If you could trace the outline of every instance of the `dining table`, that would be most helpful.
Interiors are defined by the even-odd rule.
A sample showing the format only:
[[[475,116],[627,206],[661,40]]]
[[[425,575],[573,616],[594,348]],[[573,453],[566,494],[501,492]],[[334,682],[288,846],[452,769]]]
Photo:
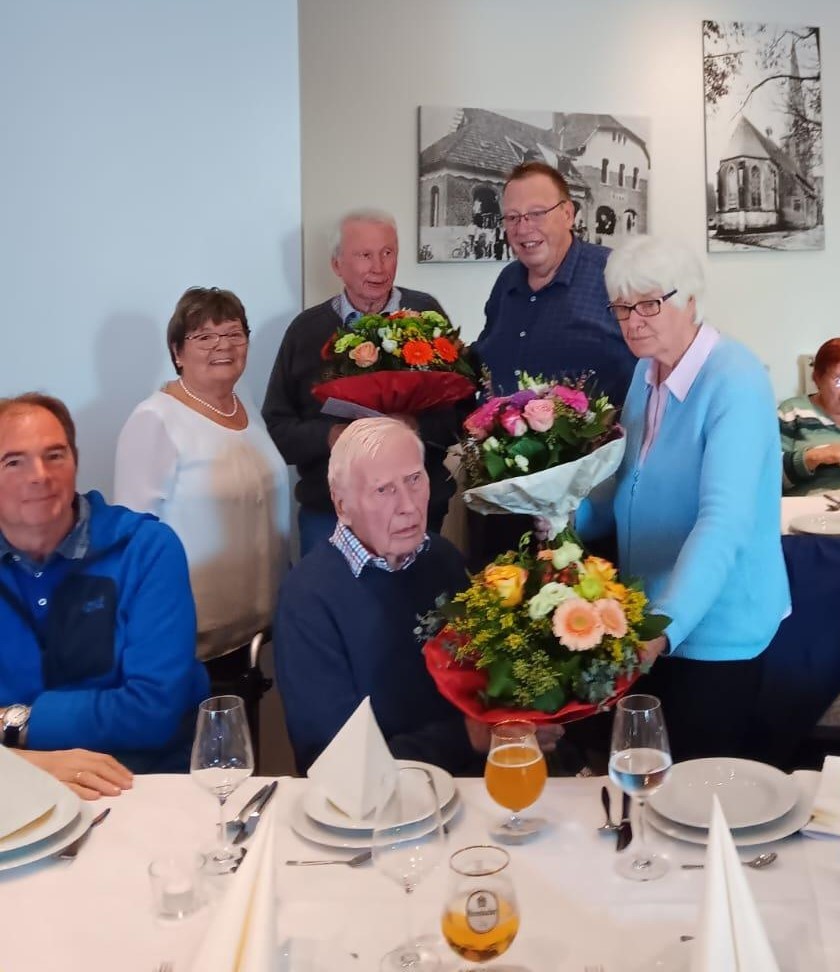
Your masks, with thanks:
[[[116,798],[99,800],[112,811],[71,862],[51,858],[0,873],[0,971],[5,972],[189,972],[201,942],[237,875],[208,879],[208,904],[180,921],[155,917],[148,874],[149,862],[175,852],[208,847],[215,837],[217,802],[185,775],[135,776],[133,787]],[[614,816],[619,817],[619,791],[604,777],[549,779],[540,799],[529,811],[547,819],[548,827],[527,842],[507,846],[522,922],[510,951],[481,967],[498,972],[680,972],[689,972],[692,942],[682,940],[697,934],[705,880],[704,869],[684,870],[681,864],[703,862],[705,848],[649,831],[650,843],[669,860],[670,870],[661,880],[633,882],[615,873],[616,835],[598,830],[604,819],[600,788],[610,786]],[[317,845],[298,836],[291,827],[310,781],[281,777],[274,800],[277,972],[375,972],[383,954],[404,940],[410,919],[416,932],[429,936],[439,951],[442,972],[455,972],[469,965],[450,952],[440,936],[440,917],[446,894],[449,854],[467,845],[492,843],[488,833],[503,811],[490,800],[481,778],[458,778],[459,809],[449,824],[442,860],[410,898],[370,862],[360,867],[337,865],[305,867],[287,865],[286,860],[348,858],[354,853]],[[744,870],[782,972],[832,972],[840,968],[840,840],[814,840],[797,833],[772,844],[779,858],[763,871]],[[241,785],[229,802],[235,810],[266,780],[255,776]],[[743,857],[768,849],[760,846],[740,849]]]

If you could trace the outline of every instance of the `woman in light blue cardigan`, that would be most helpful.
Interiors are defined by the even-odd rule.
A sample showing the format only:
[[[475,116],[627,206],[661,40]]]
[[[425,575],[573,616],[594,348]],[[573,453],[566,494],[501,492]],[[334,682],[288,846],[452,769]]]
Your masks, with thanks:
[[[639,235],[611,254],[605,272],[611,307],[638,362],[621,417],[627,433],[627,450],[615,478],[581,506],[575,523],[583,540],[616,531],[622,576],[641,579],[655,609],[672,619],[663,636],[646,644],[646,657],[656,665],[637,687],[662,698],[675,758],[742,754],[754,696],[760,680],[760,656],[791,607],[780,536],[781,453],[773,393],[762,363],[744,346],[723,336],[702,320],[703,274],[696,256],[682,245]]]

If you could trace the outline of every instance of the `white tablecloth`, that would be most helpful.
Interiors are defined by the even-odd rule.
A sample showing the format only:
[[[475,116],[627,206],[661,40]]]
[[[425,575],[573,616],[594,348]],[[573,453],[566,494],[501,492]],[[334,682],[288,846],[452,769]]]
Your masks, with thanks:
[[[186,972],[217,903],[180,922],[167,924],[152,915],[146,869],[150,860],[182,847],[206,845],[212,840],[216,803],[186,776],[136,777],[134,790],[108,802],[114,809],[72,864],[51,861],[0,874],[0,971],[8,972],[154,972],[165,959],[174,963],[174,972]],[[680,935],[695,933],[704,871],[680,871],[679,862],[702,860],[703,848],[650,836],[675,865],[665,878],[651,883],[628,882],[613,873],[615,838],[595,832],[603,818],[598,794],[604,779],[552,779],[534,810],[551,819],[551,830],[530,843],[509,849],[522,915],[520,934],[508,953],[487,968],[510,972],[582,972],[584,965],[603,965],[603,972],[649,972],[662,949],[675,947]],[[278,940],[285,942],[278,968],[288,972],[375,972],[381,955],[405,937],[404,893],[370,865],[357,870],[346,867],[296,868],[285,866],[284,859],[336,856],[297,838],[288,827],[292,808],[305,789],[306,780],[282,780],[277,792]],[[747,874],[784,972],[834,972],[840,968],[840,841],[817,842],[798,835],[775,845],[780,860],[770,869]],[[450,849],[488,841],[487,825],[501,813],[486,795],[481,779],[457,780],[464,806],[450,827]],[[413,903],[417,928],[437,934],[447,878],[445,861],[418,889]],[[237,807],[262,783],[252,778],[230,801]],[[441,946],[445,972],[463,967]]]
[[[781,503],[781,534],[790,534],[790,521],[799,516],[823,514],[828,511],[828,503],[822,495],[811,495],[799,497],[783,497]]]

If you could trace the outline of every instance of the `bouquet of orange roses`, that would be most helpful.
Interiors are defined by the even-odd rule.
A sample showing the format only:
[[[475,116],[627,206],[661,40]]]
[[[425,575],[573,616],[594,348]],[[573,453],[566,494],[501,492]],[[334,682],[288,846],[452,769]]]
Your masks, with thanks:
[[[322,357],[326,363],[323,380],[313,388],[313,394],[321,403],[333,398],[387,414],[416,414],[427,409],[449,406],[476,393],[476,381],[457,328],[438,312],[402,310],[391,314],[368,314],[345,326],[339,327],[322,348]]]
[[[587,554],[569,530],[538,550],[531,550],[527,533],[518,551],[505,553],[473,578],[468,588],[421,620],[418,636],[426,637],[444,624],[423,646],[427,666],[440,692],[466,715],[490,723],[524,715],[536,722],[567,722],[586,717],[616,702],[640,673],[639,645],[660,635],[671,619],[650,612],[647,598],[638,585],[622,583],[612,563]]]

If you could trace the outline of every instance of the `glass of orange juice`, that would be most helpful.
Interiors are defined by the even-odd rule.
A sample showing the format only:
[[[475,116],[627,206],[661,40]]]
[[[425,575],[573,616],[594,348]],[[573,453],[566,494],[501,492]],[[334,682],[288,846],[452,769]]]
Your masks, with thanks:
[[[538,743],[534,724],[525,720],[510,720],[494,725],[485,770],[485,783],[488,793],[495,802],[510,811],[509,816],[491,831],[493,838],[505,842],[515,842],[539,832],[547,825],[543,818],[520,816],[520,812],[533,804],[542,793],[547,777],[546,761]]]
[[[450,884],[441,921],[442,934],[450,946],[459,956],[469,961],[481,963],[492,960],[506,951],[514,940],[519,927],[519,910],[509,870],[510,856],[502,848],[486,845],[464,847],[450,857]]]

